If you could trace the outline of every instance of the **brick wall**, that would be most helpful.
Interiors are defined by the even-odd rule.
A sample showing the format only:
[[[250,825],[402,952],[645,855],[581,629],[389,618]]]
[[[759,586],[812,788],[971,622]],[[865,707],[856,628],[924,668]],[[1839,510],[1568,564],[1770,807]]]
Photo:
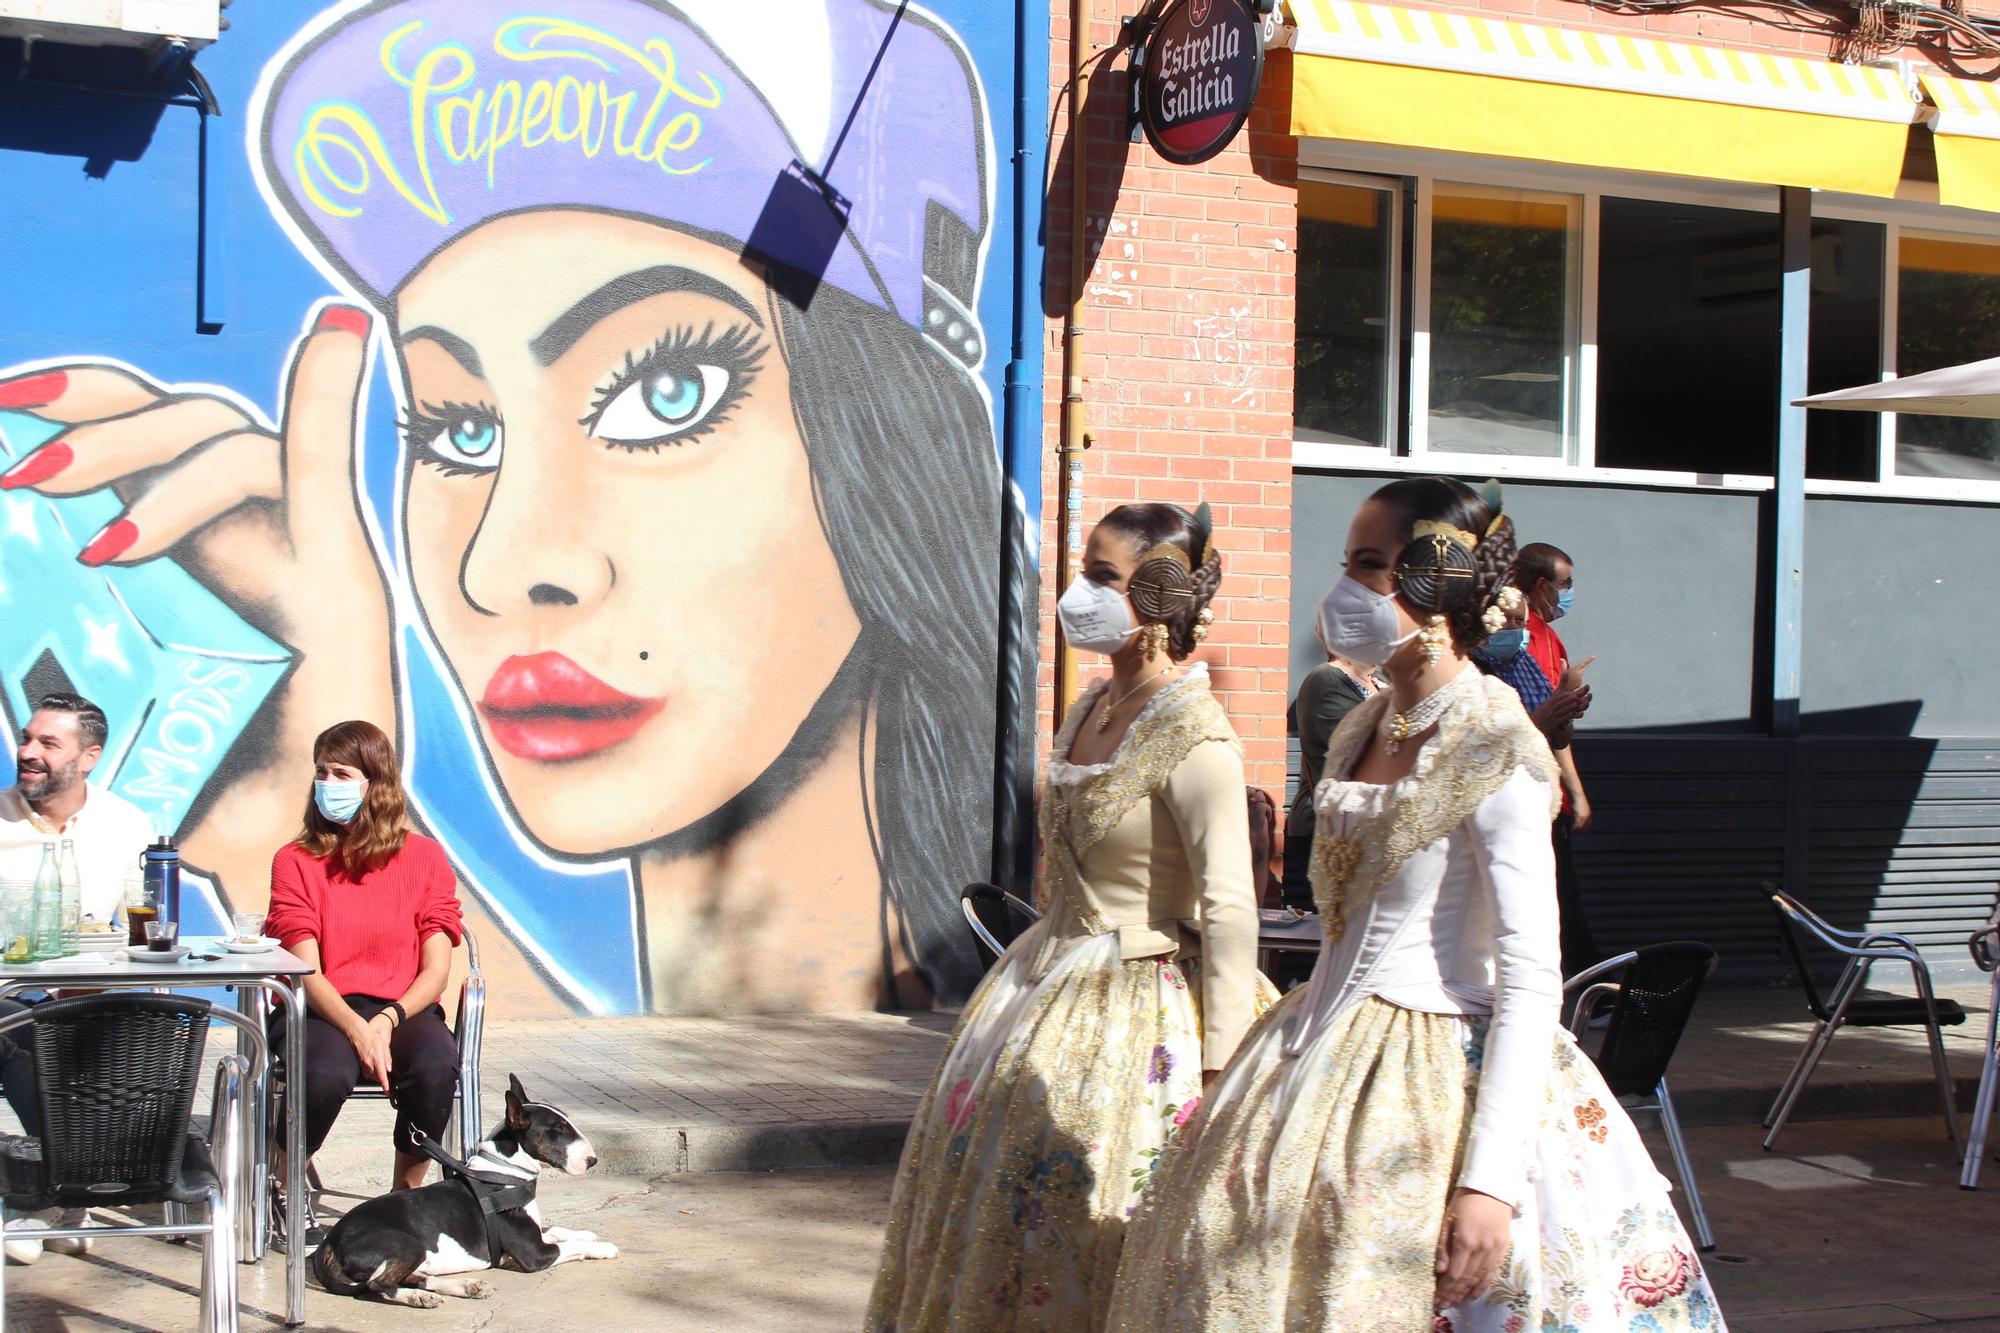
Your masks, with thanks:
[[[1118,503],[1137,500],[1212,504],[1225,568],[1211,635],[1196,657],[1210,664],[1220,696],[1245,744],[1251,779],[1283,798],[1290,546],[1293,317],[1296,231],[1296,154],[1289,127],[1290,54],[1271,52],[1257,109],[1245,133],[1220,156],[1196,167],[1173,166],[1126,136],[1123,57],[1109,57],[1090,68],[1088,137],[1090,182],[1081,217],[1091,257],[1081,324],[1084,414],[1092,446],[1084,458],[1083,517],[1086,525]],[[1070,240],[1075,222],[1063,100],[1069,61],[1069,5],[1052,0],[1051,83],[1057,135],[1051,149],[1045,376],[1043,587],[1039,729],[1044,756],[1054,727],[1054,615],[1062,394],[1062,325],[1067,313]],[[1119,41],[1118,18],[1140,9],[1139,0],[1091,0],[1087,52],[1095,55]],[[1104,659],[1080,654],[1086,683]]]

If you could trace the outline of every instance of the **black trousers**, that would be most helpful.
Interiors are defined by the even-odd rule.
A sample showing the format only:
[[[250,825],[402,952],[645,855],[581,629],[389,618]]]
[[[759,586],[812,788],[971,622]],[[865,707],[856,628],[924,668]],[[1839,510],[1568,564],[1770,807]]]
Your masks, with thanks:
[[[452,1110],[457,1060],[455,1041],[439,1005],[434,1004],[395,1027],[390,1039],[391,1101],[397,1112],[393,1134],[396,1150],[413,1155],[421,1153],[412,1131],[418,1128],[433,1139],[442,1140]],[[305,1116],[309,1153],[317,1153],[362,1074],[359,1053],[337,1027],[309,1010],[305,1026]],[[350,1008],[365,1021],[388,1008],[391,1001],[362,995],[343,996]],[[281,1017],[272,1024],[273,1049],[283,1050],[283,1026]],[[287,1098],[298,1093],[288,1074]]]
[[[1556,883],[1561,939],[1561,965],[1564,981],[1605,958],[1593,937],[1583,905],[1574,869],[1571,848],[1574,816],[1565,810],[1554,820],[1552,833],[1556,871]]]
[[[22,1125],[24,1135],[38,1138],[42,1131],[40,1120],[34,1054],[34,1028],[30,1025],[0,1035],[0,1089]],[[29,1006],[14,1000],[0,1000],[0,1019],[25,1011]]]

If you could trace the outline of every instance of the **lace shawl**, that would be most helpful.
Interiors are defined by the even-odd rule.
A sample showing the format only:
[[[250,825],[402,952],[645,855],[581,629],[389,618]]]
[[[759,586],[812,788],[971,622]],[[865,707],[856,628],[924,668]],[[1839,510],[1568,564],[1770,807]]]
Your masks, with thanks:
[[[1197,744],[1224,741],[1241,754],[1241,742],[1209,688],[1205,668],[1198,663],[1181,678],[1159,691],[1142,710],[1107,763],[1081,767],[1066,762],[1076,732],[1104,687],[1101,683],[1077,701],[1057,742],[1040,811],[1040,834],[1044,852],[1044,884],[1051,899],[1060,896],[1089,935],[1111,929],[1090,901],[1080,864],[1093,846],[1168,779]]]
[[[1482,676],[1445,710],[1434,736],[1423,745],[1412,773],[1395,784],[1379,810],[1358,820],[1344,836],[1330,833],[1323,816],[1315,837],[1309,874],[1328,943],[1340,939],[1349,918],[1359,914],[1411,855],[1446,836],[1488,797],[1501,788],[1517,768],[1525,768],[1548,783],[1553,794],[1559,792],[1558,771],[1545,739],[1530,721],[1514,690],[1503,682]],[[1391,700],[1385,690],[1351,710],[1328,744],[1321,788],[1341,780],[1368,744]],[[1550,818],[1559,810],[1560,795],[1553,796]]]

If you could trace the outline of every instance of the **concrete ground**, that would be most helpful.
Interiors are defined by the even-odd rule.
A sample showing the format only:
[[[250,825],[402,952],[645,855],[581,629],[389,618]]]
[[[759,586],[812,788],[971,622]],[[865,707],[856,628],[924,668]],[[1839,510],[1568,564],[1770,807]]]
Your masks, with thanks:
[[[895,1153],[948,1033],[950,1017],[926,1014],[713,1019],[489,1020],[484,1062],[487,1116],[498,1115],[507,1073],[519,1073],[532,1094],[569,1110],[595,1141],[604,1162],[586,1179],[548,1179],[540,1196],[552,1221],[595,1230],[624,1251],[616,1261],[572,1264],[539,1275],[495,1274],[496,1298],[424,1311],[374,1306],[309,1290],[308,1328],[331,1330],[650,1330],[764,1333],[858,1328],[874,1268]],[[1834,1330],[1929,1327],[2000,1332],[2000,1166],[1991,1162],[1982,1192],[1959,1192],[1921,1036],[1896,1030],[1841,1033],[1775,1154],[1761,1152],[1758,1120],[1811,1025],[1795,992],[1714,990],[1705,996],[1671,1071],[1719,1245],[1708,1264],[1731,1327],[1749,1333],[1830,1333]],[[7,1270],[8,1329],[162,1331],[195,1326],[198,1255],[174,1243],[136,1240]],[[329,1185],[372,1193],[387,1189],[387,1107],[354,1103],[319,1160]],[[1973,1017],[1945,1035],[1953,1071],[1967,1104],[1986,1030],[1987,988],[1947,986]],[[244,1328],[274,1328],[282,1311],[282,1255],[243,1270]]]
[[[858,1329],[877,1257],[892,1172],[886,1167],[775,1172],[621,1174],[601,1168],[588,1178],[547,1180],[541,1196],[555,1221],[594,1230],[623,1250],[616,1261],[571,1264],[537,1275],[496,1274],[497,1296],[484,1302],[448,1301],[438,1310],[401,1310],[308,1291],[308,1328],[343,1333],[591,1328],[593,1332],[780,1333]],[[1706,1260],[1724,1313],[1736,1333],[1830,1333],[1834,1330],[1932,1328],[1947,1333],[2000,1330],[2000,1165],[1986,1190],[1961,1192],[1941,1126],[1922,1117],[1805,1122],[1772,1155],[1762,1152],[1753,1126],[1697,1128],[1688,1133],[1719,1246]],[[7,1272],[9,1329],[136,1333],[194,1327],[197,1254],[164,1242],[134,1240],[76,1259],[53,1255]],[[282,1257],[244,1270],[244,1328],[275,1329],[282,1306]],[[348,1146],[322,1159],[332,1178],[383,1188],[387,1167]],[[357,1128],[376,1108],[357,1107]]]
[[[450,1300],[434,1310],[405,1309],[330,1295],[309,1285],[306,1328],[327,1333],[457,1333],[541,1330],[786,1333],[857,1328],[878,1257],[891,1168],[712,1173],[621,1174],[612,1164],[582,1178],[544,1177],[538,1195],[546,1217],[558,1224],[595,1231],[622,1250],[616,1260],[572,1263],[537,1274],[489,1274],[499,1292],[485,1301]],[[13,1333],[135,1333],[198,1327],[199,1251],[167,1241],[136,1239],[96,1245],[85,1259],[46,1254],[32,1266],[6,1268],[6,1329]],[[382,1107],[355,1103],[318,1161],[329,1188],[375,1193],[388,1188],[387,1117]],[[243,1329],[282,1329],[285,1256],[275,1252],[241,1272]],[[351,1200],[331,1199],[329,1212],[346,1208]]]

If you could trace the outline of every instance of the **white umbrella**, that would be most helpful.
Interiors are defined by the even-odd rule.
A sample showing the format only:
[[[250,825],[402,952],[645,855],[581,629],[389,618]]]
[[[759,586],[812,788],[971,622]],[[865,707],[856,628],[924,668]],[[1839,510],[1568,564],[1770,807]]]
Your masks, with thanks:
[[[1865,385],[1811,396],[1796,401],[1795,405],[1817,408],[1976,418],[2000,419],[2000,358],[1993,358]]]

